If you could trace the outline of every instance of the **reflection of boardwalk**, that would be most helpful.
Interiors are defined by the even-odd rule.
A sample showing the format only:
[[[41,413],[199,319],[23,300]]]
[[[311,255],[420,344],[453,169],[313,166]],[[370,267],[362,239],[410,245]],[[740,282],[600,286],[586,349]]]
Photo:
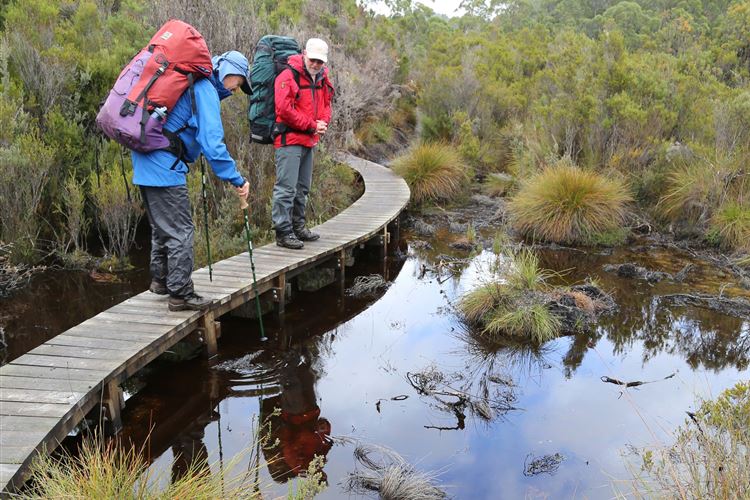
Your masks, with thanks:
[[[204,268],[192,274],[197,292],[216,300],[213,308],[206,314],[194,312],[168,312],[165,297],[145,292],[127,300],[65,332],[0,368],[0,487],[4,493],[24,480],[31,458],[38,452],[50,452],[93,409],[102,401],[108,419],[118,426],[122,393],[119,384],[192,332],[201,327],[210,356],[216,349],[214,319],[254,299],[249,260],[246,252],[213,265],[213,280],[209,281],[208,269]],[[306,244],[301,252],[282,249],[272,244],[256,249],[254,255],[259,292],[272,292],[283,311],[283,292],[287,278],[307,268],[332,259],[343,272],[346,249],[374,238],[388,239],[388,224],[395,221],[409,200],[409,191],[404,181],[385,168],[348,155],[343,159],[362,175],[366,187],[364,195],[345,211],[314,229],[322,235],[319,241]]]

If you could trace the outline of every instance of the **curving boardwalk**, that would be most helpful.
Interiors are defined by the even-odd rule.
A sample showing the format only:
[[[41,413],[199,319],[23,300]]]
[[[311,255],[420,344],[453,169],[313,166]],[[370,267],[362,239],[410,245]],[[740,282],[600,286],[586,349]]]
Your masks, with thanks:
[[[31,460],[38,453],[49,453],[75,428],[88,412],[101,404],[108,420],[115,428],[119,425],[122,394],[119,384],[198,328],[205,341],[209,357],[216,353],[215,319],[255,298],[247,252],[213,264],[213,281],[209,281],[207,267],[193,273],[196,292],[216,300],[208,312],[168,312],[165,297],[144,292],[125,301],[64,332],[8,364],[0,367],[0,494],[5,496],[25,480]],[[394,222],[409,200],[409,189],[403,180],[384,167],[349,155],[339,158],[359,172],[365,182],[365,194],[344,211],[314,229],[322,235],[319,241],[307,243],[301,251],[283,249],[271,244],[255,249],[254,256],[259,294],[271,291],[282,312],[286,279],[292,275],[322,262],[335,259],[343,272],[346,249],[377,237],[388,243],[388,223]]]

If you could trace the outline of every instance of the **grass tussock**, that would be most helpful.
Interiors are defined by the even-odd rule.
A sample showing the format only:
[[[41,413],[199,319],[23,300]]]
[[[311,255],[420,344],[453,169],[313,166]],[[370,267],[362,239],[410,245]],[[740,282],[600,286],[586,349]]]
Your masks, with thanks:
[[[394,161],[394,171],[405,179],[411,190],[412,200],[417,204],[425,202],[446,201],[451,199],[461,192],[469,177],[469,169],[460,155],[454,148],[447,144],[440,142],[420,144]]]
[[[599,174],[573,166],[565,159],[529,179],[512,199],[508,206],[512,225],[522,234],[533,239],[571,244],[580,243],[587,244],[594,240],[597,234],[609,232],[622,226],[626,212],[626,208],[631,198],[625,185],[617,180],[607,178]]]
[[[560,335],[561,323],[546,306],[548,286],[547,281],[554,273],[540,268],[538,258],[529,251],[521,251],[513,257],[505,273],[476,288],[463,296],[458,303],[458,309],[463,318],[468,324],[479,328],[482,334],[491,338],[506,336],[526,338],[541,344]]]
[[[489,196],[502,196],[508,193],[513,187],[515,182],[512,176],[501,173],[490,173],[487,177],[483,185],[483,191]]]
[[[710,220],[709,239],[715,239],[720,246],[726,249],[737,249],[746,251],[750,250],[750,208],[735,201],[729,201],[719,208]]]
[[[712,498],[750,498],[750,426],[750,382],[744,381],[725,391],[716,400],[703,402],[697,412],[676,431],[674,444],[658,449],[649,449],[642,452],[640,468],[632,471],[631,487],[639,498],[672,497],[705,499]]]
[[[59,458],[43,454],[35,460],[31,468],[31,487],[20,494],[18,498],[29,499],[70,498],[123,499],[167,499],[180,498],[203,499],[228,498],[260,498],[256,484],[249,479],[251,475],[231,475],[232,464],[223,468],[212,467],[204,460],[195,460],[181,477],[163,481],[151,474],[141,452],[132,447],[120,447],[113,441],[106,441],[100,437],[85,439],[76,455],[65,453]]]
[[[691,223],[696,223],[705,219],[710,212],[714,203],[714,199],[721,187],[721,175],[714,166],[707,162],[691,162],[682,165],[670,172],[667,177],[667,186],[664,194],[659,200],[657,207],[659,213],[667,219],[673,222],[684,220]]]

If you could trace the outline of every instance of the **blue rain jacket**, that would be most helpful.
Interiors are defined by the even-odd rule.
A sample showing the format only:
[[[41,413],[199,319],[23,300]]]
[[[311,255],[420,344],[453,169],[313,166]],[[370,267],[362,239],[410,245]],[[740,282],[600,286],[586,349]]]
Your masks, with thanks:
[[[173,132],[188,124],[187,128],[180,133],[180,137],[184,143],[187,152],[186,156],[189,162],[195,161],[202,152],[215,174],[221,179],[230,182],[233,186],[241,187],[245,181],[239,171],[224,142],[224,134],[220,111],[220,101],[214,76],[209,79],[202,79],[194,83],[197,117],[192,114],[190,91],[185,91],[169,114],[164,128]],[[158,150],[147,153],[131,151],[133,167],[133,184],[137,185],[157,187],[167,187],[185,185],[188,166],[181,160],[171,169],[176,159],[175,155],[166,151]],[[232,95],[227,90],[226,95]]]

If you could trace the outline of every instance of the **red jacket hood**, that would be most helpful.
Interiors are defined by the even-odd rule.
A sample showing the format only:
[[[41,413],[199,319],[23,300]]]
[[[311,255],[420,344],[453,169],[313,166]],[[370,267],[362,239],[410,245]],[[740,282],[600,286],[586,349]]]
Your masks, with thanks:
[[[290,66],[306,78],[310,80],[310,76],[306,69],[304,62],[303,54],[296,54],[289,57],[287,63]],[[328,78],[328,66],[323,66],[321,73],[323,78],[326,79]]]

